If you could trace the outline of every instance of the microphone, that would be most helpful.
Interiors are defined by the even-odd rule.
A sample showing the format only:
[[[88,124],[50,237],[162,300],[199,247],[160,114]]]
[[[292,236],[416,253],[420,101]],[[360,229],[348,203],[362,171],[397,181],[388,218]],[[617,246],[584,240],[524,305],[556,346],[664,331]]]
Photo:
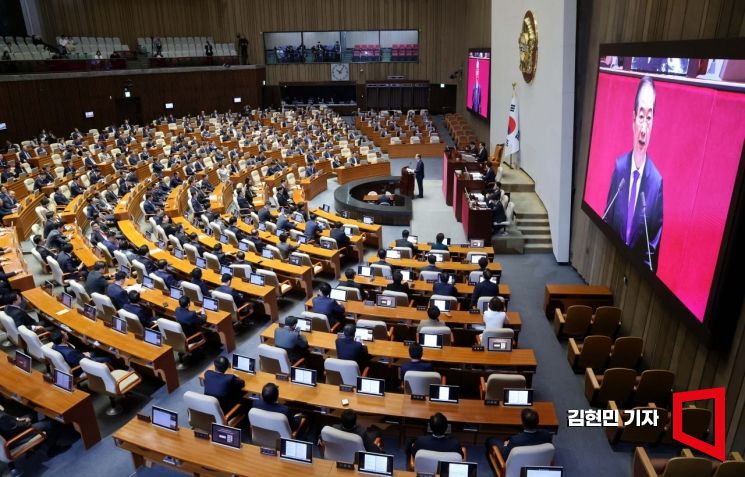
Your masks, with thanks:
[[[604,213],[601,220],[605,221],[607,215],[610,209],[613,205],[618,195],[625,185],[625,178],[622,178],[612,199]]]
[[[649,238],[647,222],[646,211],[646,202],[645,195],[642,190],[640,194],[642,206],[642,211],[644,220],[646,241],[647,247],[648,258],[650,271],[654,271],[653,268],[651,254]]]

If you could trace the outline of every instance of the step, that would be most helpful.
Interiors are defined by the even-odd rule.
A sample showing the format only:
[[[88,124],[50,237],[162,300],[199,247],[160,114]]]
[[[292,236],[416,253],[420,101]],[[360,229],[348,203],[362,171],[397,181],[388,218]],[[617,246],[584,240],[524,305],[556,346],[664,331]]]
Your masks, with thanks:
[[[526,218],[520,217],[515,221],[518,226],[522,226],[535,227],[542,226],[549,227],[549,222],[547,218],[543,219],[539,218]]]
[[[518,220],[527,219],[543,219],[547,220],[547,212],[524,212],[520,211],[516,205],[515,212]]]
[[[535,185],[531,183],[510,183],[503,180],[502,183],[502,189],[509,193],[518,192],[535,192]]]
[[[554,248],[549,244],[542,244],[526,243],[524,246],[524,253],[552,253]]]
[[[544,234],[542,235],[525,235],[525,240],[526,244],[531,243],[536,244],[540,243],[541,244],[551,244],[551,238],[550,234]]]
[[[550,228],[547,226],[525,226],[521,224],[518,224],[517,227],[522,233],[522,234],[527,236],[546,235],[550,235]]]

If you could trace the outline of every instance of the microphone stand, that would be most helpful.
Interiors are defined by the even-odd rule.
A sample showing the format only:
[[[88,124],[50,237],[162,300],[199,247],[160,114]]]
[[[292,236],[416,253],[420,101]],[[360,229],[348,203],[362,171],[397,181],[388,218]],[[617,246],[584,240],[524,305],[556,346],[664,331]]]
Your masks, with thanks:
[[[611,201],[607,207],[601,219],[601,220],[605,221],[607,215],[609,211],[613,205],[618,195],[625,184],[625,178],[623,178],[619,184],[617,189]]]
[[[647,221],[646,212],[646,204],[645,195],[643,191],[641,193],[642,206],[642,210],[645,228],[646,241],[649,264],[650,271],[654,271],[652,263],[650,245],[649,238]]]

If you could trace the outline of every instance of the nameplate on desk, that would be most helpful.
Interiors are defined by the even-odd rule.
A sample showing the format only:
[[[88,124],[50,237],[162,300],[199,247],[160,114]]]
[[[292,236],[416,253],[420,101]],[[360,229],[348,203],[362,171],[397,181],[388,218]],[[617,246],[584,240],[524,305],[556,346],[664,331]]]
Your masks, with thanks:
[[[468,310],[469,314],[481,314],[481,310],[480,310],[477,308],[473,308]]]
[[[363,303],[366,306],[372,306],[376,303],[374,301],[370,300],[364,300]]]
[[[55,313],[58,316],[62,315],[68,312],[69,312],[69,310],[65,308],[65,309],[60,310]]]
[[[336,466],[338,469],[349,470],[353,470],[355,469],[355,465],[354,463],[350,463],[338,461],[336,462]]]
[[[470,286],[476,286],[477,283],[475,282],[469,281],[468,284]]]
[[[143,421],[149,423],[151,422],[151,417],[148,415],[141,414],[137,414],[136,416],[138,420]]]
[[[428,307],[419,305],[416,307],[417,311],[424,311],[428,309],[426,308]]]
[[[481,352],[485,350],[484,346],[480,345],[473,345],[472,347],[472,351]]]
[[[417,341],[411,340],[404,340],[403,343],[403,345],[407,347],[410,346],[416,342]]]
[[[463,431],[468,432],[478,432],[479,428],[480,427],[476,424],[464,424],[463,427]]]
[[[427,397],[426,395],[412,394],[411,396],[411,400],[414,401],[426,401]]]
[[[342,392],[353,392],[354,390],[354,386],[352,385],[340,384],[339,386],[339,390]]]
[[[417,472],[416,477],[435,477],[435,474],[429,473],[425,473]]]
[[[194,432],[194,437],[200,439],[208,440],[211,438],[210,437],[209,433],[203,432],[196,430]]]
[[[486,399],[484,402],[485,405],[492,406],[498,406],[499,404],[499,400],[493,399]]]
[[[276,456],[277,454],[277,450],[273,448],[265,447],[260,447],[260,453],[261,455],[272,456]]]
[[[289,375],[280,373],[275,375],[277,381],[288,381],[289,379]]]

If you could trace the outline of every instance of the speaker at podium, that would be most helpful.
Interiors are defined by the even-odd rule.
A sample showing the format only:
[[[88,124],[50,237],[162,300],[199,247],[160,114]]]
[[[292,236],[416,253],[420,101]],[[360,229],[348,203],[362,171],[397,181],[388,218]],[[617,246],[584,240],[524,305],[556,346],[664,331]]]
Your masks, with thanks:
[[[409,197],[413,197],[414,191],[415,175],[413,169],[406,166],[401,169],[401,177],[399,185],[400,195]]]

